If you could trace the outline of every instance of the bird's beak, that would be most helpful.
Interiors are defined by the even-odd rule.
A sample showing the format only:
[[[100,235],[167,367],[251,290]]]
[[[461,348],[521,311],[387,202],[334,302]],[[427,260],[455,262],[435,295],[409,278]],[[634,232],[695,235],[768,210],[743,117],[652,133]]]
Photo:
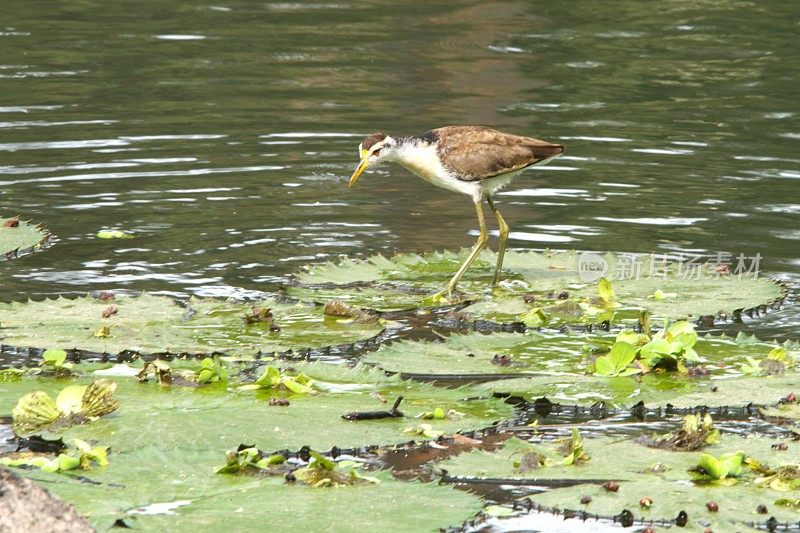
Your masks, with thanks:
[[[350,178],[349,182],[348,187],[352,187],[357,181],[359,177],[364,171],[368,165],[367,151],[365,149],[360,151],[361,160],[354,172]]]

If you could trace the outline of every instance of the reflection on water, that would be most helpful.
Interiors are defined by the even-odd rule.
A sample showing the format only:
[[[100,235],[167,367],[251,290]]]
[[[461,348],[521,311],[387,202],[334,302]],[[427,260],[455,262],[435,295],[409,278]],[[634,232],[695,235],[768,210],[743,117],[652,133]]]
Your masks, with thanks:
[[[397,166],[378,169],[349,191],[345,182],[355,164],[358,138],[376,129],[406,135],[449,123],[481,123],[568,144],[567,154],[553,165],[522,175],[498,198],[512,227],[512,245],[640,252],[761,253],[764,267],[789,281],[800,276],[798,113],[796,82],[798,13],[782,1],[673,2],[656,8],[642,3],[577,1],[567,9],[540,2],[362,2],[358,4],[233,2],[215,6],[176,1],[140,3],[132,15],[126,5],[89,0],[42,10],[19,0],[8,0],[0,28],[0,213],[44,222],[59,238],[47,252],[0,264],[0,300],[111,288],[240,297],[271,291],[301,264],[337,256],[453,248],[472,244],[475,221],[467,199],[430,186]],[[784,311],[767,318],[763,333],[797,336],[798,312]],[[106,241],[93,237],[103,227],[133,231],[135,240]]]

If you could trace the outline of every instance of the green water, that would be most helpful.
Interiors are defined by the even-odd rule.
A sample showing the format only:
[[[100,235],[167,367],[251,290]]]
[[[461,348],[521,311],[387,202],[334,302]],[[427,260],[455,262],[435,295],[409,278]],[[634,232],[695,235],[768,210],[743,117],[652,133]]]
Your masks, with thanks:
[[[365,175],[354,190],[346,188],[361,137],[377,129],[404,136],[451,123],[479,123],[567,144],[567,154],[553,164],[520,176],[498,200],[512,228],[510,246],[522,248],[567,248],[651,253],[762,254],[761,268],[785,280],[800,280],[800,100],[797,95],[799,3],[786,1],[548,2],[375,1],[342,3],[91,1],[40,3],[5,0],[0,28],[0,215],[20,215],[44,223],[59,239],[48,251],[0,264],[0,300],[11,300],[100,289],[146,290],[175,295],[249,296],[272,291],[302,264],[339,256],[455,248],[472,244],[476,223],[469,199],[431,186],[396,166]],[[788,309],[771,315],[750,331],[796,338],[800,314]],[[93,237],[102,228],[130,229],[137,238],[110,242]]]

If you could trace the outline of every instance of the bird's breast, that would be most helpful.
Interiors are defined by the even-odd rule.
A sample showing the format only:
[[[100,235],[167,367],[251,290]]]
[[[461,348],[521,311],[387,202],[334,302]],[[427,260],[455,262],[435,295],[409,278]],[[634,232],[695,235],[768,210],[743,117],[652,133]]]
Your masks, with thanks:
[[[480,192],[475,183],[461,181],[447,169],[443,166],[436,150],[435,146],[418,144],[401,150],[396,157],[396,161],[413,173],[425,180],[439,187],[475,197]]]

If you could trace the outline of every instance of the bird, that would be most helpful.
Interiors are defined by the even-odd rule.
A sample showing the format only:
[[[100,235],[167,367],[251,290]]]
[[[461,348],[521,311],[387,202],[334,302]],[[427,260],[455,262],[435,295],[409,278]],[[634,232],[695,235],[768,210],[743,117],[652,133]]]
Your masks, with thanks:
[[[493,195],[528,167],[545,164],[565,151],[564,145],[524,136],[507,133],[485,126],[445,126],[428,131],[420,135],[394,138],[383,132],[372,133],[362,140],[358,147],[360,160],[349,180],[348,187],[353,187],[366,168],[387,162],[396,162],[423,179],[439,187],[470,196],[475,206],[479,225],[479,236],[469,255],[444,288],[431,297],[435,300],[447,300],[451,298],[461,278],[476,258],[488,246],[488,235],[483,207],[484,200],[497,220],[500,239],[492,286],[498,286],[510,227],[495,205]]]

